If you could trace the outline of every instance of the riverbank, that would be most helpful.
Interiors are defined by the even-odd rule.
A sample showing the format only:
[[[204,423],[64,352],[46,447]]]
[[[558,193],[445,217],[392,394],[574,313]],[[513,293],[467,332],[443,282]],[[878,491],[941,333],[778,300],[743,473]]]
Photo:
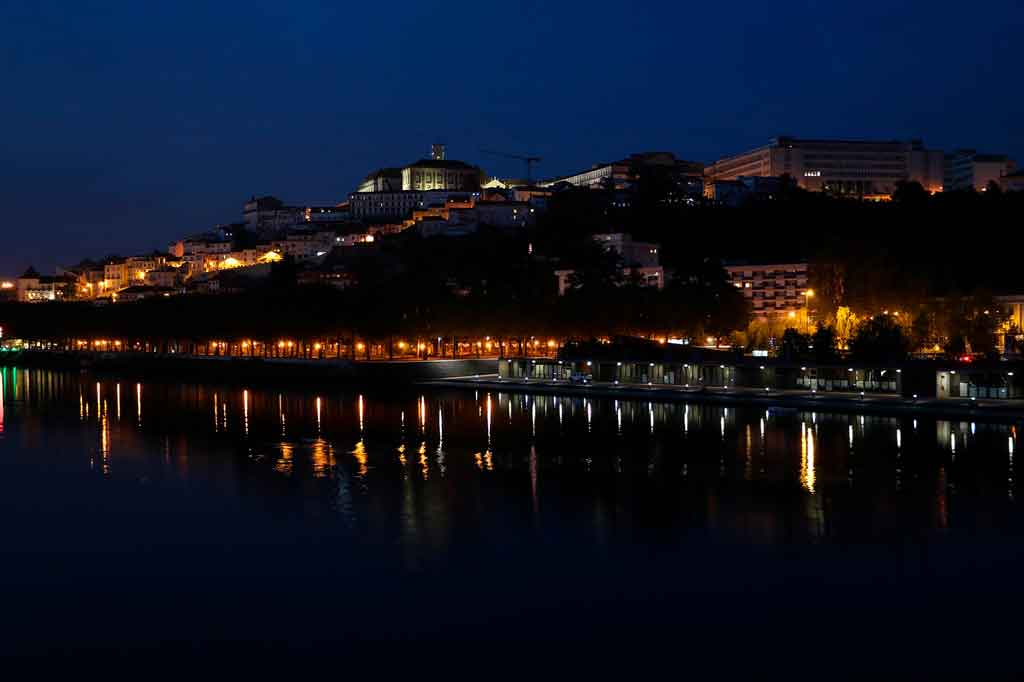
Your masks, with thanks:
[[[558,381],[495,378],[482,376],[420,381],[420,385],[439,387],[594,398],[614,398],[668,402],[708,403],[728,405],[747,405],[767,408],[780,407],[814,411],[844,412],[860,414],[923,416],[980,421],[1014,422],[1024,420],[1024,401],[988,399],[983,400],[955,399],[912,399],[896,395],[835,392],[825,393],[802,390],[760,390],[749,388],[693,388],[657,385],[617,384],[599,382],[582,385]]]
[[[423,360],[367,361],[333,359],[259,358],[215,356],[189,356],[172,354],[80,352],[61,353],[38,351],[21,351],[0,356],[0,365],[27,368],[73,369],[147,376],[198,379],[214,381],[270,382],[279,383],[383,383],[402,384],[423,381],[497,374],[497,360],[468,358]]]

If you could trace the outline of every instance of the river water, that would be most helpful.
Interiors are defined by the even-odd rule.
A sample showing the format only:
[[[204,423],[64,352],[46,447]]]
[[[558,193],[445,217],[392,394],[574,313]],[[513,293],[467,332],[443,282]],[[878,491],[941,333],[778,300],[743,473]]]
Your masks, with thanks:
[[[686,655],[685,672],[803,676],[789,657],[826,668],[829,677],[875,675],[883,664],[892,676],[995,675],[1014,669],[1011,623],[1019,605],[1022,525],[1015,470],[1015,425],[804,412],[776,416],[754,408],[508,394],[494,391],[336,388],[316,390],[161,381],[9,367],[0,370],[0,449],[5,600],[10,625],[2,643],[6,653],[151,653],[169,643],[196,655],[248,652],[255,644],[276,654],[321,650],[433,648],[460,642],[469,652],[504,656],[520,645],[575,669],[634,671],[637,650],[651,663]],[[624,656],[597,656],[606,645]]]

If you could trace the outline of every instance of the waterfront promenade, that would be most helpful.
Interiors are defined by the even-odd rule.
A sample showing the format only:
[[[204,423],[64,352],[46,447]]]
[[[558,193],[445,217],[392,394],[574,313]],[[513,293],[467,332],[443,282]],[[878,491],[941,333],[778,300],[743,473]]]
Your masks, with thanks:
[[[27,350],[0,355],[0,363],[12,366],[95,370],[105,372],[232,381],[270,381],[306,383],[335,382],[404,383],[417,381],[491,374],[496,377],[497,358],[362,360],[330,358],[274,358],[164,353],[76,351],[64,352]]]
[[[545,394],[587,398],[616,398],[670,402],[698,402],[731,405],[752,405],[766,408],[779,407],[801,410],[896,415],[915,415],[957,418],[974,421],[1024,421],[1024,401],[999,399],[930,398],[908,398],[891,394],[847,392],[817,392],[807,390],[705,387],[684,387],[669,385],[630,384],[603,382],[579,384],[558,380],[543,380],[520,378],[500,378],[496,375],[475,377],[459,377],[424,381],[420,384],[441,387],[456,387],[519,393]]]

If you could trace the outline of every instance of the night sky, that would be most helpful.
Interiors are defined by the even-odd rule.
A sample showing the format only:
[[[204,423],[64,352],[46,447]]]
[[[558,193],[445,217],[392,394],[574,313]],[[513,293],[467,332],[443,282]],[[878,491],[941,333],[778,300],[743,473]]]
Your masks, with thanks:
[[[424,157],[435,140],[448,143],[449,157],[475,162],[496,175],[522,175],[522,164],[482,156],[481,147],[543,156],[537,173],[549,177],[644,150],[668,150],[702,162],[762,144],[776,134],[847,137],[920,138],[934,148],[972,147],[1024,160],[1024,63],[1019,40],[1024,33],[1024,5],[1018,0],[990,0],[984,3],[899,1],[691,2],[381,2],[152,2],[0,0],[0,226],[0,274],[15,275],[31,263],[48,273],[56,264],[165,246],[172,238],[241,218],[241,203],[252,194],[274,194],[294,204],[340,202],[367,171]]]

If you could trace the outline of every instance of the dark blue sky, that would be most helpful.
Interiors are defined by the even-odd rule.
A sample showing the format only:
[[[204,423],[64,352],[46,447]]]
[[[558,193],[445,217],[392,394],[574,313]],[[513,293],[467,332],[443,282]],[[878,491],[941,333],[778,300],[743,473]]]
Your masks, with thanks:
[[[156,2],[0,0],[0,225],[0,274],[15,274],[30,263],[48,271],[59,262],[165,246],[173,237],[239,218],[245,198],[270,192],[296,204],[341,201],[369,169],[423,157],[436,138],[449,144],[449,156],[476,162],[495,174],[522,174],[521,164],[481,156],[481,147],[543,155],[540,175],[555,175],[642,150],[662,149],[702,161],[764,143],[773,134],[898,138],[921,137],[933,148],[969,146],[1024,158],[1024,80],[1020,39],[1024,32],[1024,7],[1019,0],[989,0],[983,3],[902,1],[680,2],[391,2]]]

